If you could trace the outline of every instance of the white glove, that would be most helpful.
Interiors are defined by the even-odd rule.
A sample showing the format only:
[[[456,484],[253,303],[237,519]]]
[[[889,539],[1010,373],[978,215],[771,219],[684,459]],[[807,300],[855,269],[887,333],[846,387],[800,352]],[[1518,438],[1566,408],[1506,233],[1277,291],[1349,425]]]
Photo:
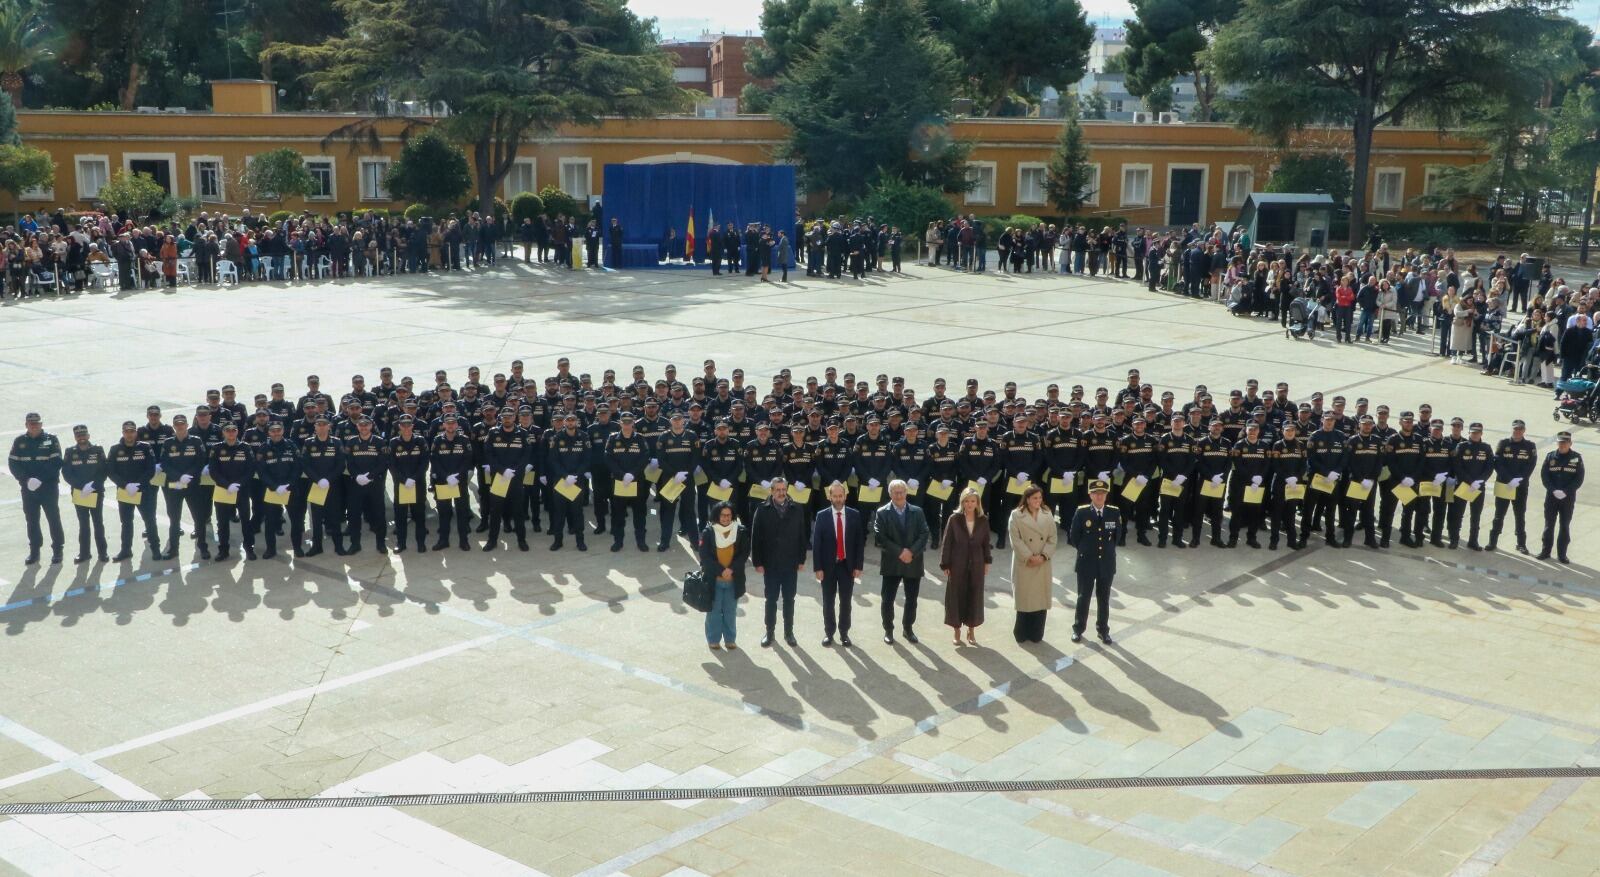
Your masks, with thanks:
[[[920,482],[916,479],[910,479],[906,482],[910,488],[915,489],[920,487]]]
[[[1369,490],[1373,487],[1374,482],[1370,479],[1363,479],[1360,483],[1363,488]]]
[[[688,475],[686,472],[678,472],[673,479],[674,481],[681,484],[686,482]]]
[[[1183,474],[1175,475],[1172,480],[1176,484],[1180,485],[1184,484],[1187,480],[1187,475]]]
[[[530,472],[534,471],[534,466],[531,464],[527,464],[525,467],[525,472]]]
[[[771,484],[770,480],[763,480],[759,482],[761,487],[764,489],[770,489]]]
[[[1342,477],[1341,473],[1335,471],[1328,473],[1327,478],[1332,482],[1337,483]]]
[[[1559,490],[1553,490],[1550,494],[1559,500],[1567,498],[1565,491]]]
[[[491,468],[489,464],[482,464],[482,470],[486,476],[490,472],[490,468]]]
[[[1521,487],[1520,486],[1523,481],[1523,478],[1514,478],[1509,481],[1509,486],[1513,488]]]
[[[329,480],[325,478],[317,480],[317,486],[327,490],[330,486]]]
[[[1100,480],[1110,480],[1110,471],[1102,471],[1098,473],[1097,478]]]
[[[874,488],[879,487],[880,483],[877,479],[873,478],[868,478],[868,486]],[[763,482],[763,487],[768,486],[768,482]]]
[[[625,484],[631,484],[634,480],[634,476],[630,473],[625,473],[621,481]]]
[[[205,465],[202,469],[200,474],[204,477],[208,476],[211,474],[209,465]]]
[[[566,483],[573,486],[576,486],[579,478],[575,475],[570,475],[565,478]]]
[[[446,479],[446,483],[452,486],[457,486],[459,483],[459,476],[456,474],[449,474]]]
[[[1061,479],[1065,482],[1069,484],[1075,483],[1077,473],[1074,471],[1070,471],[1062,474]]]
[[[977,483],[982,486],[988,484],[987,479],[983,477],[979,477],[977,480]]]
[[[365,486],[369,484],[371,480],[369,475],[365,473],[359,473],[355,479],[356,483],[361,486]]]
[[[718,483],[720,487],[724,489],[728,489],[732,486],[729,480],[725,479],[721,479]]]
[[[1257,476],[1252,476],[1251,481],[1252,486],[1256,486],[1259,487],[1262,483],[1263,480],[1261,475],[1255,475]]]
[[[1446,481],[1447,477],[1446,473],[1439,473],[1434,476],[1433,481],[1437,484],[1442,484]]]
[[[38,490],[42,485],[42,481],[35,477],[30,477],[27,481],[27,488],[31,491]]]
[[[240,485],[236,483],[229,485],[227,489],[230,494],[238,494],[240,487]]]
[[[1291,486],[1298,484],[1298,478],[1295,476],[1287,476],[1283,479],[1285,484]]]
[[[1447,485],[1453,489],[1458,483],[1458,479],[1451,477],[1447,479]]]
[[[1144,475],[1140,475],[1135,478],[1136,483],[1143,487],[1148,481],[1148,477]]]
[[[1115,472],[1121,473],[1125,471],[1123,466],[1119,462],[1114,468]]]
[[[187,486],[193,479],[193,474],[184,474],[178,481],[179,485]]]
[[[546,476],[538,476],[538,482],[542,485],[546,485],[548,484]]]
[[[140,493],[140,486],[137,482],[132,482],[127,485],[126,490],[129,494],[136,496]]]
[[[1481,490],[1484,483],[1482,479],[1472,482],[1472,490]]]
[[[1413,487],[1415,483],[1413,479],[1409,477],[1405,477],[1400,481],[1400,486],[1407,487]]]
[[[1214,484],[1222,484],[1224,480],[1224,475],[1220,474],[1216,474],[1209,480]]]
[[[501,474],[508,480],[512,478],[515,474],[514,469],[509,468],[504,470]]]
[[[290,486],[286,484],[285,485],[281,485],[276,488],[275,492],[281,494],[287,494],[290,490]]]
[[[1014,477],[1018,483],[1024,483],[1028,481],[1028,473],[1024,472],[1020,472]]]
[[[651,458],[648,463],[649,467],[659,467],[659,460],[656,458]]]
[[[411,478],[407,478],[403,484],[408,488],[414,489],[416,486],[415,479]]]
[[[156,463],[154,466],[154,471],[158,473],[164,471],[162,464]]]

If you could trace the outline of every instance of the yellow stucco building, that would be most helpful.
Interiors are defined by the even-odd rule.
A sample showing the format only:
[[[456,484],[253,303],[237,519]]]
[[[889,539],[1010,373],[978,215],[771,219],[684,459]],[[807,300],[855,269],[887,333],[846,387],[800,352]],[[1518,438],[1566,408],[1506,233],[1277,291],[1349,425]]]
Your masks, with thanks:
[[[383,173],[399,152],[406,119],[382,119],[376,124],[377,142],[352,143],[336,133],[360,117],[330,113],[277,113],[273,83],[253,81],[214,82],[214,112],[198,113],[23,111],[17,113],[23,140],[52,154],[58,167],[54,187],[5,198],[4,209],[92,208],[100,188],[115,169],[148,172],[176,195],[198,197],[207,208],[236,213],[242,208],[234,181],[252,154],[289,145],[303,154],[318,186],[314,196],[251,204],[254,209],[330,212],[403,207],[382,189]],[[1227,124],[1141,124],[1090,121],[1082,123],[1097,181],[1086,213],[1122,217],[1137,225],[1168,225],[1233,219],[1247,194],[1263,185],[1271,172],[1273,150],[1247,133]],[[782,124],[764,115],[723,118],[669,116],[646,120],[608,120],[596,127],[567,127],[548,139],[526,144],[501,189],[505,196],[554,184],[579,199],[603,198],[603,169],[606,164],[659,162],[770,163],[785,133]],[[952,198],[954,209],[981,215],[1054,214],[1044,192],[1045,168],[1060,131],[1059,119],[961,119],[951,123],[949,135],[975,143],[969,166],[973,190]],[[1481,147],[1454,134],[1432,130],[1384,128],[1377,132],[1367,187],[1370,214],[1378,220],[1470,219],[1470,215],[1421,209],[1413,200],[1428,191],[1438,167],[1482,161]],[[1349,152],[1349,132],[1314,128],[1298,137],[1300,147]]]

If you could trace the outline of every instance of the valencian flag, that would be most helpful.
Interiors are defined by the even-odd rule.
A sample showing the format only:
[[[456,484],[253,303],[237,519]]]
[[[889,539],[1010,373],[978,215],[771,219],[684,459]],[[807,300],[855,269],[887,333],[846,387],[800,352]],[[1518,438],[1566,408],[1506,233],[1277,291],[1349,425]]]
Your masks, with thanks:
[[[689,212],[685,241],[685,260],[693,262],[695,254],[695,228],[692,205]]]

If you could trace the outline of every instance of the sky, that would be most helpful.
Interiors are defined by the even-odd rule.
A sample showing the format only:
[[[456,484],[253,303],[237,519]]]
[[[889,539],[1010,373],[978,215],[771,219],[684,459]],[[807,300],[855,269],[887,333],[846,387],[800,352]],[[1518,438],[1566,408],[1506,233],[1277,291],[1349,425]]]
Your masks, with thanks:
[[[705,31],[736,34],[759,34],[760,0],[629,0],[629,7],[643,17],[655,17],[663,37],[674,39],[693,39]],[[1131,10],[1126,0],[1079,0],[1094,25],[1117,26],[1126,18],[1131,17]],[[1572,4],[1569,14],[1580,22],[1595,28],[1600,17],[1600,0],[1580,0]]]

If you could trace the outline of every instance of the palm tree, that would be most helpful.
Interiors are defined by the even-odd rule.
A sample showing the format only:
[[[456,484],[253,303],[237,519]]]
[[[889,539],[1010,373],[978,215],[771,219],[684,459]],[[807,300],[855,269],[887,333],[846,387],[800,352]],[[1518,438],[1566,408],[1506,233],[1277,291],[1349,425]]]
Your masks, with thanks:
[[[9,95],[14,107],[22,107],[23,72],[51,53],[47,45],[47,26],[39,12],[38,0],[0,0],[0,89]]]

